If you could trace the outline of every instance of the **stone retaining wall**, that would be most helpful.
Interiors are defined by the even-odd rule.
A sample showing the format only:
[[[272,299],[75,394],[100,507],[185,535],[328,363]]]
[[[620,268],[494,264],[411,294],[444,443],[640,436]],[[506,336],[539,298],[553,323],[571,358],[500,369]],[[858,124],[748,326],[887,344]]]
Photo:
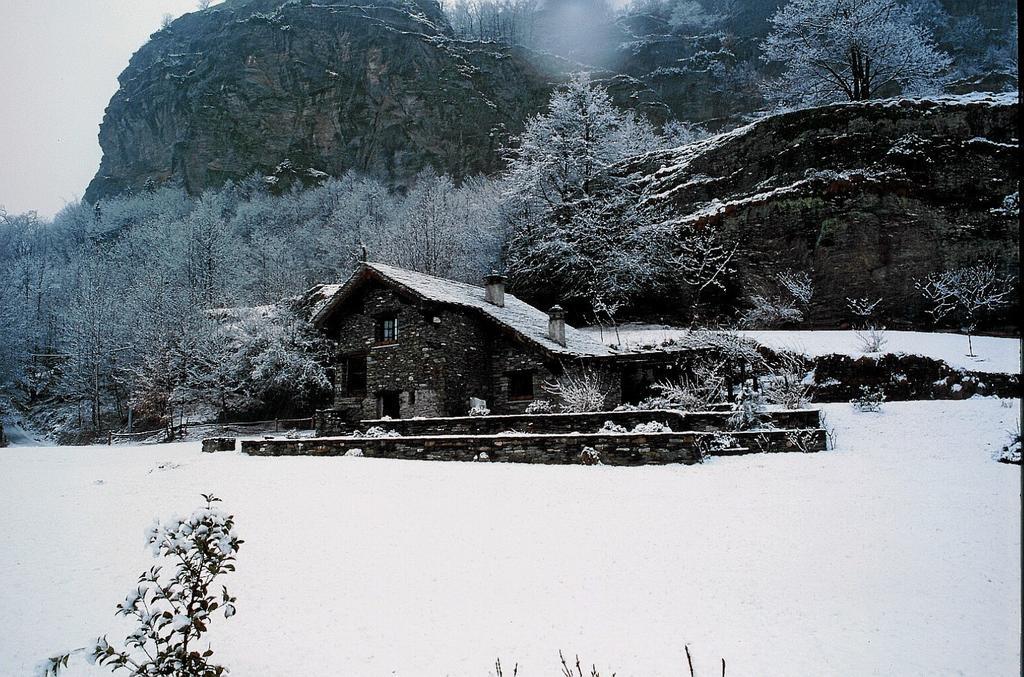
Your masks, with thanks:
[[[1020,375],[962,371],[954,369],[943,361],[917,355],[891,354],[855,357],[833,354],[816,357],[811,363],[815,376],[814,400],[818,402],[844,402],[860,396],[861,386],[881,389],[889,401],[940,399],[967,399],[976,395],[1016,398],[1021,396]]]
[[[509,435],[451,435],[379,438],[330,437],[301,440],[274,440],[242,441],[242,451],[247,454],[261,456],[336,456],[351,453],[369,457],[418,460],[507,462],[561,464],[580,464],[583,447],[595,448],[603,464],[627,466],[674,463],[695,463],[700,461],[702,444],[713,438],[713,433],[688,431],[644,434],[539,434]],[[733,433],[738,447],[721,451],[721,455],[757,452],[805,452],[820,451],[826,448],[826,432],[819,428],[748,431]]]
[[[364,420],[356,424],[346,422],[343,416],[330,410],[317,411],[317,437],[344,435],[377,427],[394,431],[403,436],[464,435],[493,435],[513,431],[522,433],[543,434],[596,433],[607,420],[631,430],[638,424],[657,422],[665,424],[675,431],[714,431],[724,429],[730,413],[723,411],[685,413],[673,410],[652,410],[558,414],[476,416],[416,419]],[[819,428],[820,411],[814,409],[772,411],[766,414],[775,428]]]

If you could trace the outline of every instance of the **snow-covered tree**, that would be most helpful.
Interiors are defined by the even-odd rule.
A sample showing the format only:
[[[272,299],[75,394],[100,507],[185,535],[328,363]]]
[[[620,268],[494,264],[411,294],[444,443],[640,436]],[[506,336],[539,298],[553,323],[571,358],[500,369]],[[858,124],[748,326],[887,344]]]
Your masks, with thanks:
[[[1008,306],[1013,300],[1014,280],[1010,277],[999,273],[994,265],[988,263],[934,273],[918,282],[917,287],[932,307],[929,312],[937,321],[950,316],[957,319],[963,331],[967,334],[969,349],[968,356],[974,356],[971,337],[984,313]]]
[[[661,274],[658,252],[665,248],[664,232],[636,205],[636,198],[623,181],[602,174],[611,163],[657,147],[663,143],[646,120],[616,107],[605,89],[592,83],[584,73],[553,93],[547,110],[529,120],[516,148],[507,150],[509,166],[504,178],[506,211],[511,222],[506,251],[508,273],[515,288],[528,291],[558,287],[564,300],[580,299],[593,306],[597,299],[606,306],[620,306],[643,291],[649,290]]]
[[[812,104],[838,100],[864,100],[891,93],[923,94],[937,90],[951,64],[950,57],[938,49],[928,31],[915,21],[915,15],[897,0],[791,0],[771,18],[772,31],[762,44],[763,60],[782,64],[784,75],[768,85],[767,95],[786,103]]]
[[[547,206],[555,206],[591,193],[594,180],[600,171],[613,162],[658,147],[659,140],[650,124],[630,111],[624,111],[616,107],[606,89],[591,82],[588,74],[580,73],[551,95],[547,110],[529,119],[517,145],[506,150],[508,165],[506,184],[508,193],[517,198]]]

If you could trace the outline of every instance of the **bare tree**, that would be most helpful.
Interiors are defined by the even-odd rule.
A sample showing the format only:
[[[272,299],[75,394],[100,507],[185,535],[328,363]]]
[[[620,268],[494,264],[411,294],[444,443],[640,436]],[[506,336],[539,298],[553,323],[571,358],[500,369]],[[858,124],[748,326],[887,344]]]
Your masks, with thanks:
[[[974,356],[971,336],[984,313],[1010,305],[1014,288],[1013,279],[998,273],[994,265],[982,264],[930,274],[916,286],[933,307],[929,312],[937,320],[950,316],[956,317],[968,338],[969,351],[968,356]]]
[[[738,243],[722,243],[715,232],[708,228],[695,228],[679,240],[680,251],[672,261],[678,272],[679,279],[694,290],[694,304],[700,303],[701,294],[709,288],[724,291],[726,281],[735,271],[731,263],[738,250]]]

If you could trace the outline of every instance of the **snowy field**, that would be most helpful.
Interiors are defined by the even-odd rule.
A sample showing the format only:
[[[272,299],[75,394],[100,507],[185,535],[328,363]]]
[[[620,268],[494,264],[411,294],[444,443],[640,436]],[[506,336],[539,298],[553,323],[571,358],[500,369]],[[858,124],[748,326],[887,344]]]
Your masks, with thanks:
[[[921,355],[944,361],[953,368],[986,373],[1020,373],[1021,344],[1019,339],[986,336],[972,337],[975,357],[968,357],[967,337],[961,334],[908,331],[886,331],[883,352]],[[772,349],[793,351],[813,357],[830,354],[846,354],[855,357],[865,356],[857,332],[850,330],[751,330],[737,332],[755,340]],[[657,345],[665,341],[684,337],[690,330],[660,325],[627,325],[620,327],[618,331],[593,327],[582,329],[609,344],[621,342],[626,346]]]
[[[522,676],[558,675],[557,652],[575,653],[620,676],[687,675],[683,645],[689,643],[699,676],[718,675],[718,657],[726,657],[729,675],[1018,675],[1020,630],[1020,469],[992,460],[1020,412],[996,399],[888,403],[881,414],[859,414],[842,404],[824,406],[840,449],[813,455],[763,455],[710,460],[706,465],[633,468],[446,463],[353,458],[248,458],[235,453],[202,455],[194,443],[136,448],[11,448],[0,452],[0,675],[25,676],[41,657],[83,645],[101,632],[120,639],[126,630],[112,610],[151,561],[142,538],[153,518],[192,510],[203,491],[215,491],[236,516],[243,545],[236,572],[224,580],[239,600],[237,617],[216,620],[211,638],[217,657],[237,675],[482,676],[493,674],[494,658],[519,665]],[[111,674],[78,663],[71,675]]]

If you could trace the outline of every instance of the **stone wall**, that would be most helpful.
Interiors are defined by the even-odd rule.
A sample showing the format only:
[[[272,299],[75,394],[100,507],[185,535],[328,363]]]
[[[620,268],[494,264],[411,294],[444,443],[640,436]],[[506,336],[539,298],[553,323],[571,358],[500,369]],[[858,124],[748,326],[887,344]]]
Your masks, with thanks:
[[[487,401],[489,410],[496,413],[521,413],[534,399],[547,399],[557,404],[558,397],[545,392],[544,384],[554,381],[564,370],[580,369],[575,360],[562,364],[531,345],[518,341],[469,311],[411,299],[375,281],[367,281],[345,304],[324,330],[337,343],[333,419],[354,421],[379,417],[378,395],[383,392],[398,392],[400,419],[468,414],[470,397]],[[355,397],[348,392],[347,357],[366,358],[366,395]],[[530,372],[533,379],[533,397],[510,397],[510,376],[516,372]],[[608,389],[607,405],[613,406],[621,401],[621,380],[616,365],[603,365]],[[377,340],[376,324],[383,316],[397,319],[397,339],[386,343]]]
[[[631,430],[637,425],[652,422],[664,423],[675,431],[695,431],[702,432],[723,430],[730,413],[726,411],[704,412],[683,412],[668,410],[617,411],[569,414],[498,415],[484,416],[389,420],[374,419],[351,423],[329,409],[317,413],[317,436],[350,434],[356,430],[364,431],[375,426],[394,431],[404,436],[454,435],[495,435],[511,431],[536,434],[596,433],[607,420]],[[767,414],[775,428],[817,428],[820,424],[820,412],[814,409],[772,411]]]
[[[809,368],[813,367],[815,376],[814,399],[821,402],[848,401],[860,395],[862,386],[882,390],[890,401],[937,399],[965,399],[976,395],[1014,398],[1021,396],[1020,375],[960,371],[951,367],[943,361],[917,355],[892,354],[852,357],[845,355],[834,354],[815,357]]]
[[[555,464],[580,464],[583,448],[595,449],[603,464],[629,466],[680,463],[692,464],[700,461],[702,443],[710,440],[715,433],[699,432],[669,432],[642,434],[555,434],[533,435],[457,435],[381,438],[360,438],[336,437],[301,440],[263,440],[242,442],[242,451],[247,454],[261,456],[325,456],[358,455],[370,457],[413,460],[509,462]],[[803,430],[771,430],[736,433],[737,447],[721,451],[722,455],[756,452],[810,452],[824,450],[826,446],[825,430],[817,429]]]
[[[421,305],[371,280],[348,302],[350,311],[337,314],[338,320],[327,328],[328,335],[338,343],[335,407],[351,414],[359,411],[359,418],[374,418],[378,415],[377,395],[385,391],[399,392],[400,414],[403,418],[418,416],[436,416],[467,411],[469,396],[490,400],[490,385],[487,379],[486,359],[490,348],[490,339],[480,326],[478,320],[464,313]],[[366,355],[366,392],[364,397],[352,398],[346,391],[347,375],[344,368],[346,357]],[[385,343],[376,341],[376,325],[378,317],[395,317],[398,327],[397,340]]]

